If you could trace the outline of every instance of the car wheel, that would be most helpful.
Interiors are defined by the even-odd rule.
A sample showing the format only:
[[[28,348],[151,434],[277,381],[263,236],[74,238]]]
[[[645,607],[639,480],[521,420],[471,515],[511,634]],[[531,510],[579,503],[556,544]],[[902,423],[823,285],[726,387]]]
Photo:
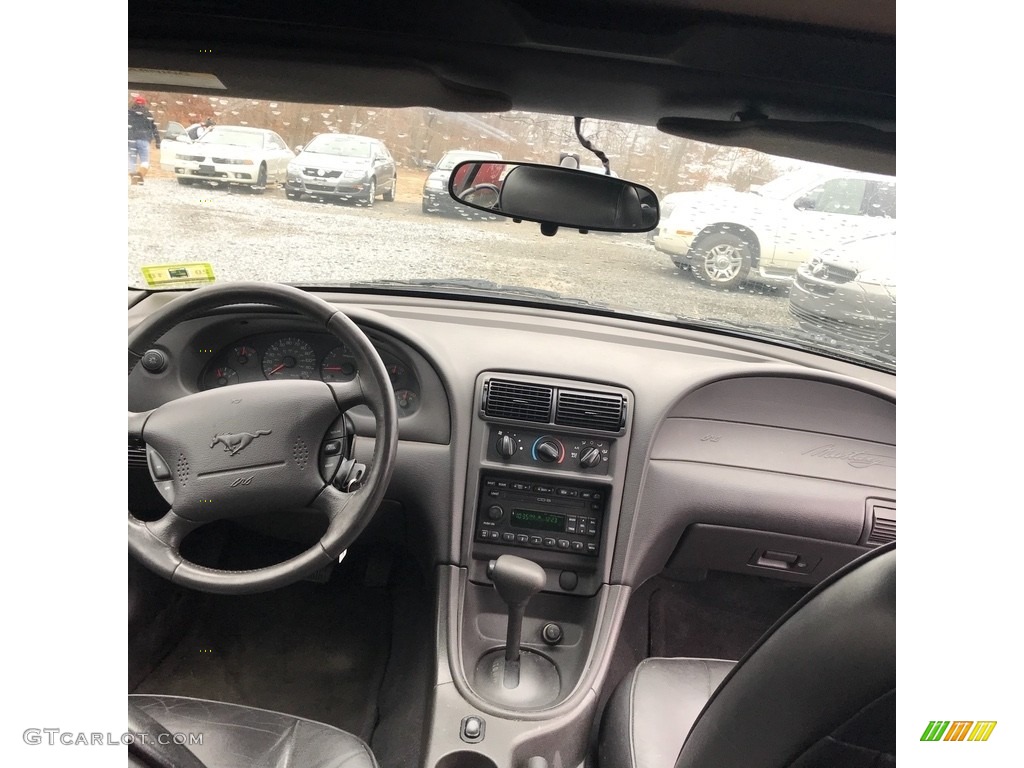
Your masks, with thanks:
[[[387,202],[394,202],[396,198],[397,180],[397,176],[395,176],[392,181],[390,188],[383,194],[383,200]]]
[[[253,192],[257,194],[261,194],[266,191],[268,175],[266,164],[261,164],[256,182],[252,189]]]
[[[371,178],[368,187],[366,197],[363,202],[366,207],[372,207],[376,196],[376,186],[375,179]]]
[[[704,236],[694,246],[696,257],[692,265],[692,270],[701,281],[714,288],[723,290],[735,288],[745,280],[751,266],[751,251],[748,241],[734,234],[726,232],[715,232]]]

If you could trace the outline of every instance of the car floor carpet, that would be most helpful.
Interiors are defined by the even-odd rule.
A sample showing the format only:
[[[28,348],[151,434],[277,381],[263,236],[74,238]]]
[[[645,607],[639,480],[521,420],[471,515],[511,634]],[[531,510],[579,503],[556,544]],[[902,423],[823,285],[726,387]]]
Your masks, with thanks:
[[[712,658],[737,660],[794,604],[808,591],[806,587],[782,581],[720,572],[710,572],[705,580],[694,582],[675,581],[660,575],[651,587],[649,618],[649,656]]]
[[[391,630],[390,601],[386,588],[348,590],[334,580],[325,584],[303,582],[258,595],[204,595],[197,603],[195,619],[183,638],[133,691],[207,698],[285,712],[324,722],[360,736],[369,743],[377,716],[377,698],[389,654]]]

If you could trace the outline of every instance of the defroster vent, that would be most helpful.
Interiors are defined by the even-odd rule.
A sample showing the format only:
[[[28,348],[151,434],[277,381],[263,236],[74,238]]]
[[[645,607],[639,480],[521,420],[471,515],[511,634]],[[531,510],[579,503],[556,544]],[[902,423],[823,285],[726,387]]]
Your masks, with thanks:
[[[553,389],[547,386],[516,382],[499,379],[491,379],[484,386],[484,412],[488,417],[543,423],[550,423]]]
[[[625,424],[625,401],[621,396],[579,391],[560,390],[557,399],[554,422],[559,425],[614,432],[618,432]]]

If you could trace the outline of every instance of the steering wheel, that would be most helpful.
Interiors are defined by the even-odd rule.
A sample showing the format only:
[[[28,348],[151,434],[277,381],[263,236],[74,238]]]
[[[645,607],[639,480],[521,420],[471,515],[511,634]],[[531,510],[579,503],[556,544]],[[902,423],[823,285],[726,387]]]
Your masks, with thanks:
[[[181,321],[228,305],[256,303],[272,305],[313,318],[349,349],[357,365],[357,375],[349,382],[289,380],[246,383],[192,394],[141,413],[128,412],[128,435],[146,443],[148,463],[159,490],[172,507],[158,520],[146,523],[128,514],[128,551],[147,567],[175,583],[207,592],[242,594],[270,590],[299,580],[336,561],[363,529],[380,504],[392,474],[398,438],[396,400],[385,366],[365,334],[345,315],[321,299],[286,285],[244,282],[205,287],[173,301],[144,320],[128,335],[128,375],[155,341]],[[179,547],[187,534],[206,523],[268,512],[280,513],[301,507],[318,511],[328,518],[328,528],[317,544],[295,557],[271,566],[245,571],[220,570],[193,563],[183,557]],[[328,430],[346,411],[362,403],[369,407],[376,420],[374,450],[368,470],[359,477],[361,468],[350,461],[332,463],[339,478],[320,475]]]
[[[489,183],[482,183],[473,186],[462,194],[462,197],[465,202],[487,208],[493,208],[498,204],[500,197],[500,190],[497,185]]]

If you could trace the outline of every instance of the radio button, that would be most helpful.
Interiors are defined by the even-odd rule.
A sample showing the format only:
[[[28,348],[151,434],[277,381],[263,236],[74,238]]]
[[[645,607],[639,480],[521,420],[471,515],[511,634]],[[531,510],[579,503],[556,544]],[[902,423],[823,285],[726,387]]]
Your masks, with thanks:
[[[578,541],[572,541],[571,546],[572,550],[576,552],[580,552],[584,551],[584,542]]]
[[[580,497],[584,499],[591,499],[593,496],[593,492],[589,491],[581,491],[580,493]]]
[[[574,534],[577,533],[577,528],[575,522],[569,522],[566,528],[566,532]]]
[[[513,490],[524,491],[531,491],[531,485],[526,483],[514,482],[511,486]]]
[[[597,554],[597,544],[593,542],[586,542],[586,550],[587,554]]]
[[[528,543],[530,537],[525,534],[519,534],[515,536],[517,543],[524,544]]]
[[[538,536],[531,536],[529,541],[531,545],[538,546],[542,545],[542,537]]]
[[[563,497],[567,497],[571,495],[570,489],[564,488],[557,488],[557,495]]]
[[[487,515],[490,520],[497,521],[501,520],[504,514],[504,511],[502,507],[497,505],[492,505],[488,510]]]
[[[489,497],[500,497],[501,494],[499,490],[493,489],[488,492]]]
[[[591,503],[591,509],[594,511],[598,511],[599,513],[602,509],[602,505],[599,501],[595,501]]]
[[[557,541],[558,548],[566,550],[570,548],[570,544],[569,540],[565,539],[561,539]]]
[[[556,540],[553,538],[546,538],[543,540],[543,544],[545,547],[552,548],[556,547]]]
[[[515,541],[515,534],[508,532],[502,534],[503,540],[507,542],[511,542]]]
[[[593,498],[598,501],[602,499],[603,497],[602,493],[600,492],[594,492],[593,494]]]
[[[555,489],[551,486],[541,485],[535,485],[533,489],[535,492],[542,493],[554,493]]]

